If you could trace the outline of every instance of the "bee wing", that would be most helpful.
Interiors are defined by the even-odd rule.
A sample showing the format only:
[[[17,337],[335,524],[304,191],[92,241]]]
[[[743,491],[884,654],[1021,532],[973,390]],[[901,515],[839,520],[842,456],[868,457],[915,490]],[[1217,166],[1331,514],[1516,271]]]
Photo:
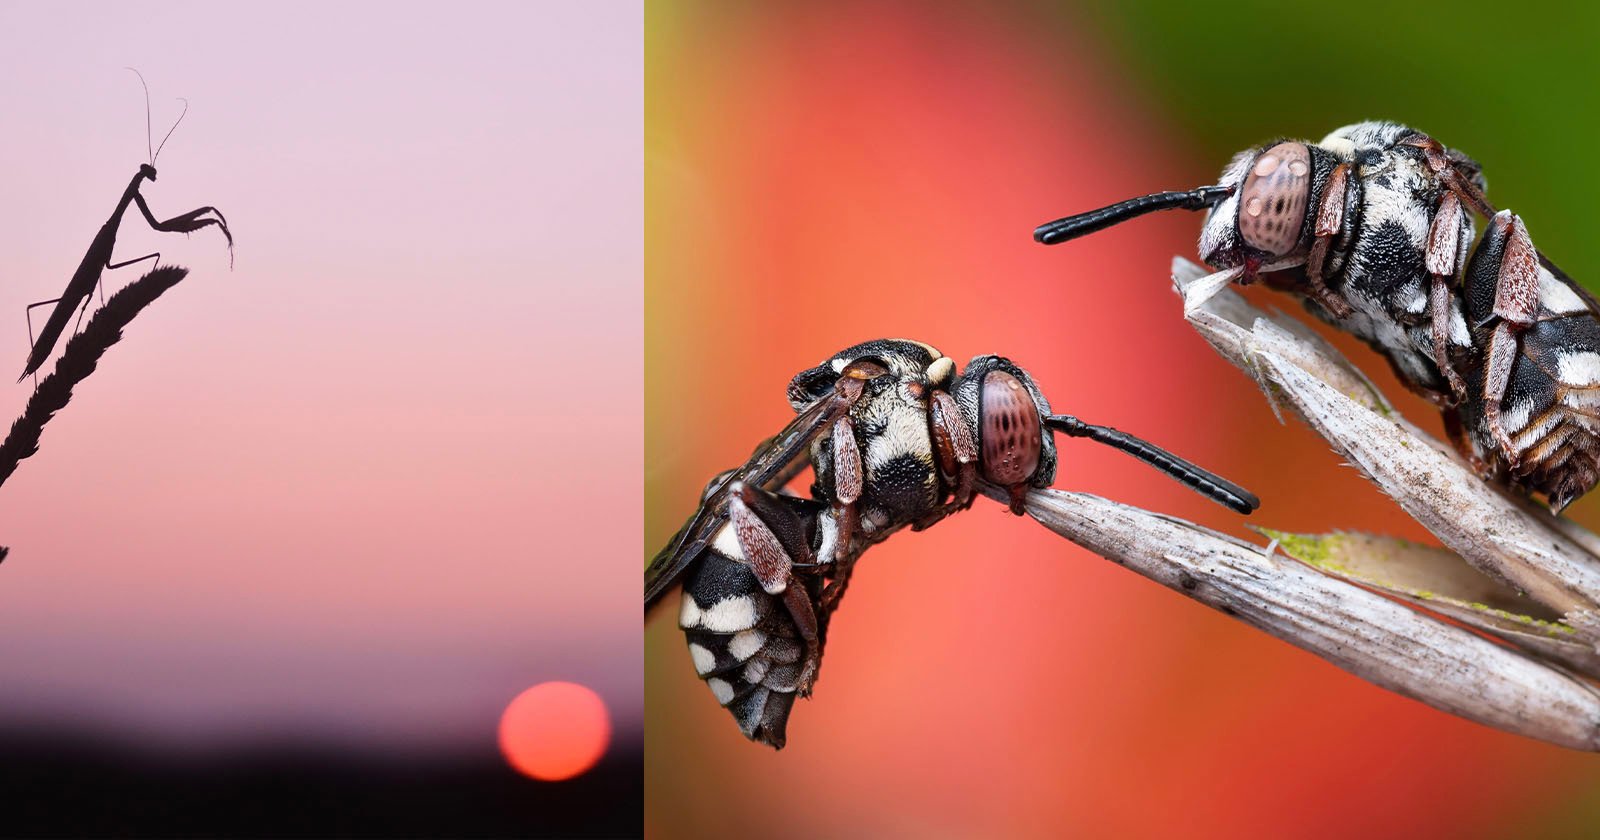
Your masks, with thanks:
[[[853,400],[836,393],[813,403],[796,416],[781,432],[759,445],[747,462],[729,473],[705,496],[696,512],[661,552],[652,559],[645,571],[645,604],[646,610],[672,585],[696,556],[704,549],[727,520],[728,488],[737,480],[769,490],[779,486],[794,475],[793,465],[805,457],[812,442],[853,404]]]
[[[1538,255],[1540,264],[1552,273],[1551,274],[1570,288],[1598,315],[1600,315],[1600,301],[1596,297],[1580,284],[1575,281],[1540,251]]]

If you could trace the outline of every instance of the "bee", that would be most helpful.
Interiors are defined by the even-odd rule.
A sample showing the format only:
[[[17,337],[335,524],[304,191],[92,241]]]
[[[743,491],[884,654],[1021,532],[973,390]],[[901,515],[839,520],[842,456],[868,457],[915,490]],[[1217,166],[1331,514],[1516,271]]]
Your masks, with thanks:
[[[1058,465],[1053,432],[1091,439],[1129,453],[1237,512],[1248,514],[1260,506],[1257,498],[1242,488],[1130,434],[1054,413],[1030,375],[1005,357],[978,355],[959,373],[953,360],[920,341],[886,339],[860,343],[793,377],[787,396],[797,415],[779,434],[763,442],[743,465],[711,479],[694,514],[645,570],[645,606],[648,611],[677,580],[683,582],[679,619],[695,669],[747,738],[782,749],[794,699],[809,696],[819,671],[827,629],[862,551],[904,527],[921,530],[970,505],[984,487],[997,489],[1020,516],[1027,491],[1051,485]],[[815,473],[809,499],[787,494],[783,489],[809,464]]]
[[[1362,339],[1386,358],[1401,381],[1441,409],[1449,438],[1482,476],[1543,495],[1556,513],[1600,482],[1600,304],[1535,248],[1521,218],[1490,205],[1480,164],[1419,131],[1397,123],[1376,121],[1341,127],[1319,142],[1277,140],[1236,154],[1216,185],[1141,197],[1040,225],[1033,234],[1040,244],[1058,244],[1160,209],[1207,210],[1197,249],[1202,260],[1216,270],[1208,286],[1257,281],[1300,297],[1312,314]],[[1474,246],[1474,213],[1487,219],[1486,230]]]

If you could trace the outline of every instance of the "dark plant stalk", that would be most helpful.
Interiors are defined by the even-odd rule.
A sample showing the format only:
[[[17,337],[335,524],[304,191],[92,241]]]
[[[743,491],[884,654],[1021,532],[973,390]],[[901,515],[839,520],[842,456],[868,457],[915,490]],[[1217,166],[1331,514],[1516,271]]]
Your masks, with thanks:
[[[187,275],[188,269],[174,266],[163,266],[154,269],[116,293],[99,309],[82,331],[67,343],[52,373],[42,380],[29,400],[22,415],[13,423],[10,432],[0,447],[0,485],[10,478],[21,460],[36,454],[44,425],[70,401],[73,387],[93,373],[106,350],[122,338],[122,330],[142,310]],[[0,549],[0,561],[5,558]]]

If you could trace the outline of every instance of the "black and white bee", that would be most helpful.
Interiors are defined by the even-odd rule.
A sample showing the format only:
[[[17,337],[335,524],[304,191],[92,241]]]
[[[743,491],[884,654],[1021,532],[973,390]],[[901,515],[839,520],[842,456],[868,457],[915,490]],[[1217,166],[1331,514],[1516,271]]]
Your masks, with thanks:
[[[1451,441],[1486,478],[1498,477],[1524,492],[1541,492],[1556,513],[1600,482],[1600,304],[1534,248],[1522,219],[1490,206],[1480,165],[1415,129],[1389,122],[1366,122],[1340,128],[1318,143],[1283,139],[1244,151],[1230,161],[1217,185],[1141,197],[1041,225],[1033,235],[1044,245],[1063,242],[1159,209],[1208,210],[1199,241],[1199,257],[1219,272],[1208,279],[1211,287],[1264,279],[1269,286],[1299,295],[1313,314],[1363,339],[1387,358],[1403,383],[1441,408]],[[1475,249],[1473,211],[1489,220]]]
[[[749,738],[781,749],[794,699],[808,696],[817,678],[828,627],[862,551],[903,527],[921,530],[970,505],[983,485],[1003,490],[1018,515],[1028,490],[1051,485],[1058,459],[1051,431],[1092,439],[1136,456],[1235,511],[1248,514],[1260,504],[1250,492],[1129,434],[1054,413],[1029,374],[1002,356],[977,356],[959,375],[954,361],[926,344],[905,340],[876,340],[853,346],[792,378],[787,395],[798,416],[776,436],[762,443],[746,463],[711,480],[694,515],[647,567],[644,604],[648,610],[681,577],[683,589],[679,618],[696,671]],[[783,488],[810,463],[815,474],[809,499],[787,494]]]

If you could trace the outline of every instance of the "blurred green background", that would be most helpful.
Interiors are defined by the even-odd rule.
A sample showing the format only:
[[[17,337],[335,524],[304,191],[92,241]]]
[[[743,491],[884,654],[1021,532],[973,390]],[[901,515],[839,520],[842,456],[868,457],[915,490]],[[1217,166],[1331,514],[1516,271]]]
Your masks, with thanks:
[[[1228,3],[1142,2],[1088,3],[1077,9],[1042,1],[1031,5],[1041,24],[1076,29],[1091,21],[1134,84],[1204,158],[1220,164],[1238,150],[1280,135],[1318,139],[1337,126],[1367,119],[1389,119],[1420,128],[1483,163],[1495,204],[1522,214],[1542,251],[1590,288],[1600,288],[1600,254],[1587,230],[1600,213],[1594,202],[1600,182],[1593,143],[1600,134],[1600,4],[1491,2],[1411,3],[1362,0],[1313,6],[1256,1]]]

